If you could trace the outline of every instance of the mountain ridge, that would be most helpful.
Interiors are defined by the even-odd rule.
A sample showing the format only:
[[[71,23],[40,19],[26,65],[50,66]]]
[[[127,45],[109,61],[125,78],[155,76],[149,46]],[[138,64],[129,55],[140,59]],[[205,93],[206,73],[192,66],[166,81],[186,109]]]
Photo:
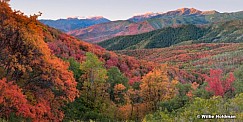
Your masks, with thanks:
[[[212,14],[221,13],[215,10],[203,11],[198,10],[194,8],[181,8],[176,10],[165,12],[166,13],[160,12],[156,13],[150,12],[142,14],[136,15],[126,20],[129,20],[135,22],[139,22],[143,21],[147,19],[154,18],[156,18],[160,16],[169,16],[184,15],[208,15]]]
[[[157,16],[148,16],[152,18],[147,18],[143,21],[133,22],[131,18],[127,20],[123,20],[108,22],[107,23],[94,25],[86,28],[74,30],[75,31],[69,31],[68,34],[69,34],[83,40],[88,41],[86,42],[97,43],[118,36],[130,35],[134,35],[143,33],[167,27],[176,27],[182,25],[194,24],[195,25],[204,25],[211,24],[217,22],[227,21],[234,20],[238,20],[243,19],[243,13],[242,11],[238,12],[228,13],[220,13],[216,11],[200,11],[196,9],[182,8],[184,9],[179,9],[175,11],[170,11],[166,13],[155,15]],[[122,24],[122,29],[121,26],[121,22]],[[103,30],[100,29],[102,28]]]
[[[110,22],[110,20],[105,18],[101,16],[96,16],[92,17],[88,17],[86,18],[80,17],[69,17],[66,19],[50,20],[44,20],[46,19],[38,20],[44,24],[49,25],[47,26],[53,27],[64,32],[67,32],[72,30],[84,28],[97,24],[103,23]]]

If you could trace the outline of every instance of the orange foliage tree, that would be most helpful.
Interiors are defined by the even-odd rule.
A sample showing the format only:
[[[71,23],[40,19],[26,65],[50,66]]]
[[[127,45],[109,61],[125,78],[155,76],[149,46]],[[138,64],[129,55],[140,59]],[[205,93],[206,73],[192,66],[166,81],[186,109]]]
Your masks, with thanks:
[[[147,104],[149,107],[151,104],[151,109],[153,110],[157,110],[157,106],[158,102],[172,98],[175,95],[176,91],[176,84],[179,82],[176,80],[171,80],[169,76],[168,77],[167,67],[166,65],[162,65],[162,66],[156,68],[143,77],[141,83],[140,87],[141,89],[141,95],[143,99]]]
[[[43,30],[40,23],[36,20],[37,16],[25,17],[22,12],[17,11],[13,12],[9,6],[6,3],[0,2],[0,68],[4,70],[2,77],[6,77],[6,82],[13,81],[14,86],[9,85],[12,87],[15,87],[15,91],[18,92],[18,97],[22,99],[22,102],[17,102],[21,105],[28,104],[22,108],[17,108],[17,103],[15,106],[17,110],[24,109],[28,109],[28,105],[32,106],[31,112],[34,115],[30,117],[27,110],[21,112],[26,112],[26,117],[32,118],[33,120],[42,121],[61,121],[64,116],[63,112],[59,109],[63,106],[65,102],[73,101],[78,94],[76,87],[77,83],[76,83],[72,72],[68,71],[69,65],[53,55],[44,40],[43,34]],[[5,88],[5,92],[0,92],[5,98],[8,96],[12,99],[11,97],[16,98],[15,94],[4,94],[7,92]],[[11,106],[7,109],[3,109],[0,113],[6,113],[8,109],[11,109]],[[23,91],[17,90],[21,88]],[[18,115],[18,111],[14,112]],[[8,115],[3,115],[4,117]]]

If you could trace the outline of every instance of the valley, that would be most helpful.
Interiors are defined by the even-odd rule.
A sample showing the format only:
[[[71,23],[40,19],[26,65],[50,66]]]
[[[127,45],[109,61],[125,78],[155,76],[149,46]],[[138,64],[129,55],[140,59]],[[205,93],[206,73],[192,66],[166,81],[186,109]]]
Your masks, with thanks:
[[[198,122],[211,121],[217,121],[221,122],[230,121],[241,122],[243,119],[243,11],[226,13],[213,10],[201,11],[194,8],[183,8],[166,12],[149,13],[136,15],[125,20],[112,20],[99,16],[82,18],[78,17],[54,20],[39,19],[41,13],[28,16],[21,12],[13,9],[10,1],[0,0],[0,122],[46,122],[50,121],[57,122],[61,121],[68,122],[76,121],[113,122],[125,121],[134,122],[177,122],[194,121]],[[236,116],[229,119],[203,119],[204,115],[214,116],[222,114]]]

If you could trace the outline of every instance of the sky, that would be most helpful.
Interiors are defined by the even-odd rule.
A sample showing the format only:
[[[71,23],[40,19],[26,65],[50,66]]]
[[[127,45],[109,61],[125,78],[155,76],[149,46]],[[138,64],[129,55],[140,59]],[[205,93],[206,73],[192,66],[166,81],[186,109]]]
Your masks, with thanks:
[[[99,16],[103,16],[111,20],[122,20],[127,19],[135,15],[144,13],[149,12],[165,12],[182,8],[195,8],[202,11],[207,10],[215,10],[221,12],[230,12],[243,11],[243,0],[11,0],[10,5],[14,10],[19,10],[23,12],[27,15],[32,15],[39,12],[39,11],[43,13],[39,19],[52,19],[56,20],[56,19],[72,17],[78,16],[82,17]]]

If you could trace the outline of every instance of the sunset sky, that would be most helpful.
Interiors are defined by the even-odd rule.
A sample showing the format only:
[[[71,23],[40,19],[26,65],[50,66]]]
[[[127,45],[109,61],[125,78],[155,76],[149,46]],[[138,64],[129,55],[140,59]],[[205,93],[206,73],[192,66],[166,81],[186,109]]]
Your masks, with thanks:
[[[13,9],[20,10],[28,15],[40,12],[44,13],[39,19],[57,19],[78,16],[84,17],[95,16],[103,16],[109,19],[114,20],[122,20],[127,19],[131,17],[136,14],[140,14],[148,12],[166,12],[168,11],[186,7],[189,8],[195,8],[199,10],[216,10],[220,12],[229,12],[242,11],[243,9],[242,4],[243,6],[243,0],[11,0],[10,4]]]

